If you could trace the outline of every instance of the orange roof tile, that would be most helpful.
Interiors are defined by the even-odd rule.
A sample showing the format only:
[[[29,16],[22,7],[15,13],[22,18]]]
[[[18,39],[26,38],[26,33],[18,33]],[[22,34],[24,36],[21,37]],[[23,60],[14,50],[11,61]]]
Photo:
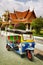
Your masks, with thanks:
[[[11,18],[16,19],[16,15],[14,13],[10,13],[10,19],[13,19]]]
[[[37,17],[36,16],[33,10],[31,13],[29,10],[24,12],[15,11],[15,13],[10,13],[10,18],[12,21],[12,22],[16,23],[20,23],[20,22],[24,23],[28,22],[28,23],[32,21],[32,17],[33,19]]]
[[[15,12],[15,13],[17,17],[18,18],[22,19],[23,18],[26,16],[29,11],[30,10],[22,12],[16,11]]]

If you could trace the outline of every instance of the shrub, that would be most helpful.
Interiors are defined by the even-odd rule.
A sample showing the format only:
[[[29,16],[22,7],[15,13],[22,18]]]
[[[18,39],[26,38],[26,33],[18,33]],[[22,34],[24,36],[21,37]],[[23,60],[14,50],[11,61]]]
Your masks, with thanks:
[[[36,33],[40,33],[41,28],[42,30],[43,24],[43,20],[40,18],[36,18],[36,19],[32,21],[31,26],[35,29]]]
[[[21,23],[15,25],[15,29],[18,29],[25,30],[26,28],[25,24]]]

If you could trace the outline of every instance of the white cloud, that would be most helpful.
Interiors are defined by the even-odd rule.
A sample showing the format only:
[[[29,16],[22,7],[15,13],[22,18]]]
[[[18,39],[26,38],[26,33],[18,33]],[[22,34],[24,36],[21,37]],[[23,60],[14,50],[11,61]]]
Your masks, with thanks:
[[[0,3],[1,7],[2,5],[4,10],[5,9],[6,11],[6,9],[10,9],[10,10],[14,8],[15,9],[19,10],[21,6],[22,8],[24,5],[24,3],[15,1],[13,0],[4,0]]]
[[[37,16],[43,16],[43,0],[34,1],[30,0],[32,1],[28,1],[26,4],[27,8],[28,8],[28,5],[31,10],[34,9]]]
[[[43,0],[27,0],[27,2],[24,0],[24,2],[22,1],[21,3],[20,0],[19,1],[17,0],[18,1],[14,0],[0,0],[0,17],[2,13],[6,10],[10,10],[10,12],[13,12],[15,10],[13,9],[23,11],[28,9],[33,10],[34,9],[37,16],[41,16],[42,15],[43,17]]]

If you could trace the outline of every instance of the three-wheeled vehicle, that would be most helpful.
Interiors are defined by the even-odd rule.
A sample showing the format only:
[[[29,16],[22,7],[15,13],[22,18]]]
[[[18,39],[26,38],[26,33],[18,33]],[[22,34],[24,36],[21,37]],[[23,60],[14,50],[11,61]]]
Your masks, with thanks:
[[[14,30],[13,33],[14,31],[14,35],[8,35],[7,38],[7,42],[6,47],[8,51],[13,50],[19,54],[20,54],[21,57],[25,56],[23,55],[25,54],[26,55],[28,59],[32,60],[34,54],[34,50],[35,44],[34,39],[32,35],[32,32],[30,31],[23,31],[19,30],[21,31],[17,30]],[[11,29],[10,32],[12,32],[12,31]]]

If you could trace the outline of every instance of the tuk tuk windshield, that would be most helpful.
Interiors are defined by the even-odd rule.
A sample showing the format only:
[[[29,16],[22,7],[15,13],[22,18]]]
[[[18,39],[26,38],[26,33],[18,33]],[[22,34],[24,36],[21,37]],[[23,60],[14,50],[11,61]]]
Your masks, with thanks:
[[[27,34],[23,34],[23,39],[26,40],[33,39],[33,37],[32,32],[28,32],[28,34],[26,33]]]
[[[23,34],[23,39],[26,40],[33,39],[33,36],[31,35],[25,34],[27,35]]]

